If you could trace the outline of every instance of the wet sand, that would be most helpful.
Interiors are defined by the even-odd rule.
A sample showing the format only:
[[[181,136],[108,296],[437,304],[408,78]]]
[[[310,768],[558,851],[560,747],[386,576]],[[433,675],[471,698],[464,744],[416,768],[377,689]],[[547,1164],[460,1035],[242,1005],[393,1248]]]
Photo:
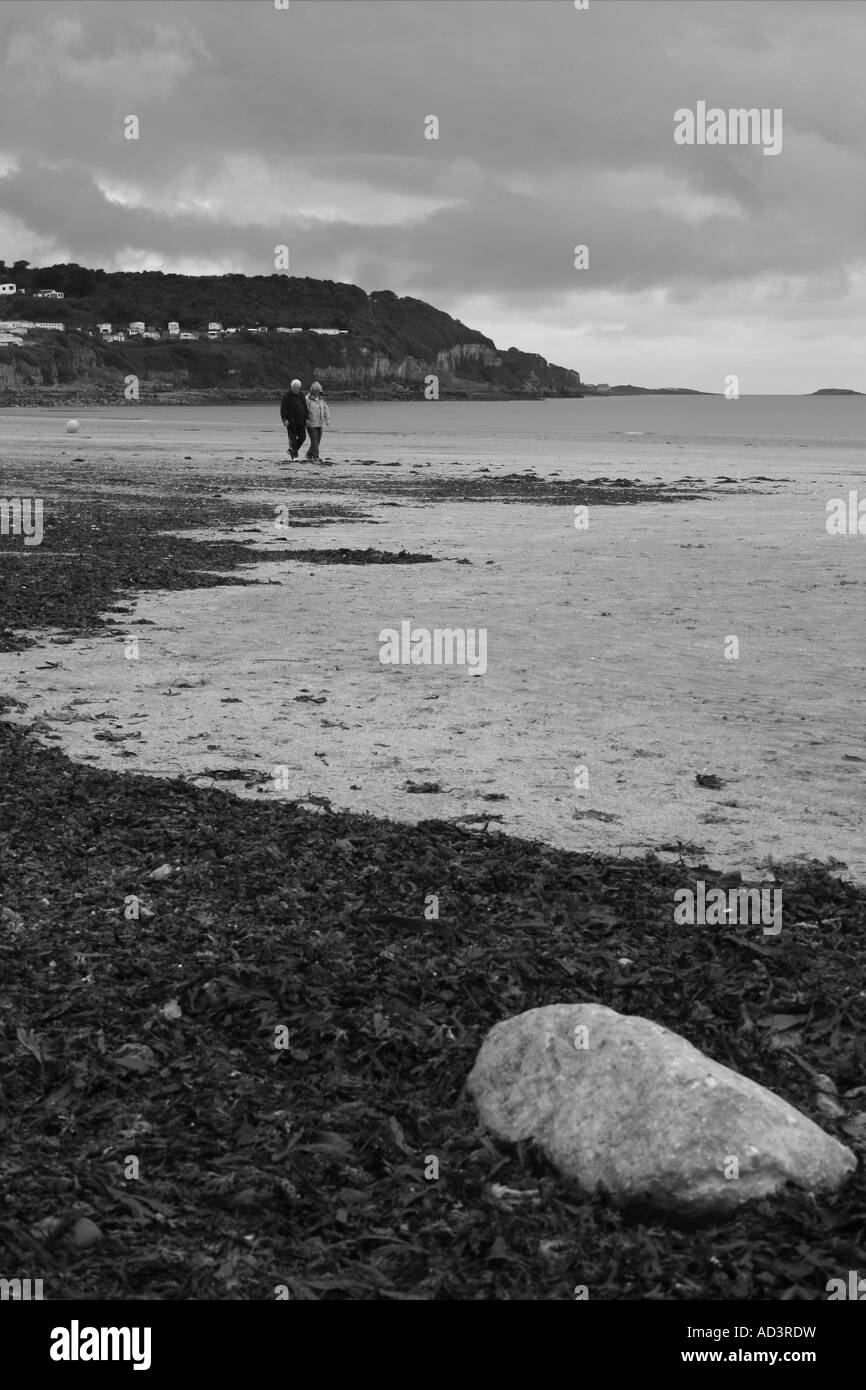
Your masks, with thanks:
[[[245,437],[215,410],[211,423],[167,449],[164,430],[131,419],[58,442],[47,464],[44,440],[30,420],[15,421],[12,459],[49,498],[53,478],[75,478],[110,495],[190,483],[200,471],[242,478],[261,504],[261,523],[232,533],[255,541],[261,563],[243,574],[268,584],[142,596],[120,635],[51,643],[0,657],[4,690],[24,702],[15,719],[39,721],[40,735],[91,764],[209,781],[209,771],[235,768],[251,775],[228,786],[242,796],[326,797],[336,806],[406,820],[486,816],[491,829],[547,841],[563,848],[635,855],[650,851],[756,874],[793,857],[843,862],[853,878],[866,879],[862,810],[866,754],[855,714],[866,692],[861,651],[864,577],[861,542],[827,536],[823,521],[830,476],[734,487],[689,502],[591,506],[588,530],[576,531],[571,505],[413,497],[395,480],[457,476],[450,450],[436,452],[367,433],[358,449],[335,433],[327,443],[333,468],[283,467],[279,434]],[[487,669],[382,665],[378,634],[407,620],[417,627],[487,629]],[[423,551],[441,562],[407,566],[321,565],[266,556],[287,547]],[[281,533],[275,528],[274,507],[326,502],[356,505],[367,519]],[[547,477],[648,476],[646,456],[637,467],[617,466],[597,447],[595,464],[549,456],[536,470]],[[676,443],[674,477],[695,476],[702,492],[732,465],[730,459],[688,459]],[[520,470],[519,460],[479,452],[460,461],[460,478]],[[413,794],[406,783],[440,784],[441,793]],[[125,636],[139,638],[138,660],[124,657]],[[724,659],[729,636],[739,639],[739,659]],[[708,772],[723,782],[716,790],[695,781]],[[765,462],[751,453],[751,476],[763,474]],[[574,787],[578,766],[587,768],[588,786]]]

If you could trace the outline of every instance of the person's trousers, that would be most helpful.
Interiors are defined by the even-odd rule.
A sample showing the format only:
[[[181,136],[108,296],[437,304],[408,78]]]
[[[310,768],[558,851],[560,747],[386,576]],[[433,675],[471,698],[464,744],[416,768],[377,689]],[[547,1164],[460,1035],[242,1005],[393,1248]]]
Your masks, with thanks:
[[[296,423],[291,420],[287,422],[287,427],[290,447],[293,458],[297,456],[306,436],[306,430],[304,425]]]
[[[322,426],[314,427],[308,426],[307,430],[310,440],[310,447],[306,456],[309,458],[319,458],[319,447],[322,435]]]

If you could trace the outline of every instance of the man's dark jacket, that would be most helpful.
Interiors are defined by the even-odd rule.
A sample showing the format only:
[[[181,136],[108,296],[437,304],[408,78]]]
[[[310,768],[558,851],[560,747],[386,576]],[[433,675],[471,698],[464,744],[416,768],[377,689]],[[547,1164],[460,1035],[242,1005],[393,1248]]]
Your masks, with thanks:
[[[290,390],[283,395],[281,402],[281,418],[285,424],[291,422],[297,427],[305,426],[308,415],[308,409],[305,397],[302,391],[295,393]]]

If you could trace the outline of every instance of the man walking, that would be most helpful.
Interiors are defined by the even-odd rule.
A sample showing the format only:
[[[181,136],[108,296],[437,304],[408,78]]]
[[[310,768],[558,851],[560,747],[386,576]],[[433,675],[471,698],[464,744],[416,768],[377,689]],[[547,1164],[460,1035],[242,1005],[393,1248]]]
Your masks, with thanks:
[[[288,430],[288,451],[293,460],[297,459],[306,435],[306,425],[308,414],[307,400],[302,392],[300,379],[293,379],[289,391],[284,394],[281,400],[281,418]]]

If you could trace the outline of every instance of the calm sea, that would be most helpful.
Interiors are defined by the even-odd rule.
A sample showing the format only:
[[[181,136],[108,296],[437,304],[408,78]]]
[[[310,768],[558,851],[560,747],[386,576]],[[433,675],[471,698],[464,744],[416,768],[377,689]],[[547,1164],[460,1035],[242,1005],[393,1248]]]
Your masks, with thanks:
[[[339,462],[373,457],[379,462],[430,462],[436,467],[473,462],[497,472],[533,467],[538,471],[584,476],[622,472],[631,477],[746,476],[757,474],[797,478],[854,477],[862,473],[866,434],[866,397],[745,396],[734,402],[720,397],[649,396],[527,402],[349,402],[332,405],[333,429],[327,435],[325,453]],[[135,425],[129,433],[168,450],[188,451],[206,440],[208,453],[224,465],[228,458],[251,451],[283,453],[283,436],[277,400],[274,404],[202,407],[113,407],[73,412],[82,425],[78,436],[66,436],[62,427],[72,410],[0,410],[0,438],[13,452],[16,438],[32,441],[35,430],[53,443],[63,442],[76,452],[76,441],[124,446],[125,425]]]

